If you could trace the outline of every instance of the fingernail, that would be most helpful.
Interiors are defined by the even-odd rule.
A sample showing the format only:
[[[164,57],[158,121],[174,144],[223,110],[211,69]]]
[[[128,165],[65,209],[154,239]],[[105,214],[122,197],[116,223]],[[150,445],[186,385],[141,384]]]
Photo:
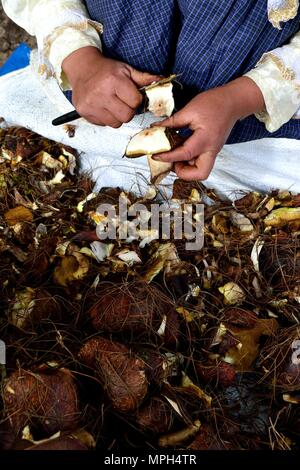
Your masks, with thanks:
[[[156,161],[162,161],[160,162],[164,161],[160,159],[161,158],[157,156],[152,156],[151,158]]]

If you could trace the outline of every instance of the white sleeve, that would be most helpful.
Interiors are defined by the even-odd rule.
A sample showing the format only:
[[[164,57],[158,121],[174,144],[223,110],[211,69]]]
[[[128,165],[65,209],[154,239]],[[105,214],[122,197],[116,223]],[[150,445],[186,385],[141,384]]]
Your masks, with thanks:
[[[86,8],[81,0],[2,0],[2,4],[5,11],[10,18],[29,33],[37,38],[37,42],[40,55],[40,70],[42,74],[48,75],[55,75],[61,87],[64,89],[70,88],[61,68],[63,60],[69,55],[76,50],[86,46],[94,46],[101,50],[101,45],[100,34],[102,31],[102,25],[91,20],[88,15]]]
[[[261,90],[264,97],[266,107],[264,112],[256,115],[259,120],[264,122],[268,131],[274,132],[291,119],[300,117],[300,31],[292,39],[289,44],[274,50],[263,55],[256,67],[245,75],[250,78],[258,85]]]

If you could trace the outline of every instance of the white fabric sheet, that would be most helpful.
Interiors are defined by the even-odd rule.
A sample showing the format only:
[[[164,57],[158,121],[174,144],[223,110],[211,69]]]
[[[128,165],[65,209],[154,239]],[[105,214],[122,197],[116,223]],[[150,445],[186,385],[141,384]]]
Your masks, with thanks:
[[[129,123],[116,130],[92,125],[82,119],[73,123],[77,125],[75,138],[69,138],[62,127],[53,127],[50,122],[59,115],[73,109],[60,90],[55,79],[48,80],[46,89],[31,68],[27,68],[10,74],[0,78],[0,116],[4,118],[9,125],[18,125],[27,127],[47,137],[75,147],[81,154],[81,166],[83,170],[90,171],[98,189],[103,186],[120,186],[127,190],[144,190],[149,180],[149,172],[146,158],[132,159],[122,158],[127,144],[132,135],[156,120],[150,113],[137,116]],[[233,199],[239,196],[241,191],[255,190],[260,191],[269,191],[273,189],[290,190],[300,193],[300,141],[285,139],[264,139],[259,141],[225,146],[216,161],[215,167],[205,184],[214,189],[224,196]],[[172,185],[173,177],[168,177],[163,183],[168,186]]]

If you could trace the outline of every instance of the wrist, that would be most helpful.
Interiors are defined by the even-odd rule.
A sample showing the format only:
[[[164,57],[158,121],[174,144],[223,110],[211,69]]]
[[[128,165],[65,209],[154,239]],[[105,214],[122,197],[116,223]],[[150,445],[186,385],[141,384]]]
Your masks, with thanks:
[[[62,69],[69,81],[72,86],[82,77],[87,76],[89,70],[94,68],[99,62],[103,57],[103,56],[100,50],[93,46],[88,46],[78,49],[73,52],[63,60],[62,65]]]
[[[226,90],[232,109],[232,114],[235,116],[236,120],[242,119],[254,114],[263,112],[265,108],[265,104],[263,94],[258,86],[251,78],[247,77],[241,77],[225,85]]]

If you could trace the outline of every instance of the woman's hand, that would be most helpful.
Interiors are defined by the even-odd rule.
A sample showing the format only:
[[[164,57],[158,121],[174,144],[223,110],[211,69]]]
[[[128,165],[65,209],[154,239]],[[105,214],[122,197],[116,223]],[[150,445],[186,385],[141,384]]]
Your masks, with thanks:
[[[97,48],[90,46],[80,49],[69,55],[63,62],[62,67],[72,87],[73,93],[72,98],[73,104],[79,114],[94,124],[116,128],[120,127],[124,123],[129,122],[133,117],[143,98],[138,88],[150,84],[161,77],[141,72],[126,64],[112,59],[105,58]]]
[[[264,109],[264,98],[258,86],[250,78],[242,77],[224,86],[201,93],[194,98],[181,110],[169,118],[153,125],[175,128],[189,127],[193,132],[183,145],[172,151],[154,156],[153,159],[165,162],[174,162],[176,174],[184,180],[205,180],[209,175],[214,165],[215,158],[224,145],[235,123],[239,120]]]

